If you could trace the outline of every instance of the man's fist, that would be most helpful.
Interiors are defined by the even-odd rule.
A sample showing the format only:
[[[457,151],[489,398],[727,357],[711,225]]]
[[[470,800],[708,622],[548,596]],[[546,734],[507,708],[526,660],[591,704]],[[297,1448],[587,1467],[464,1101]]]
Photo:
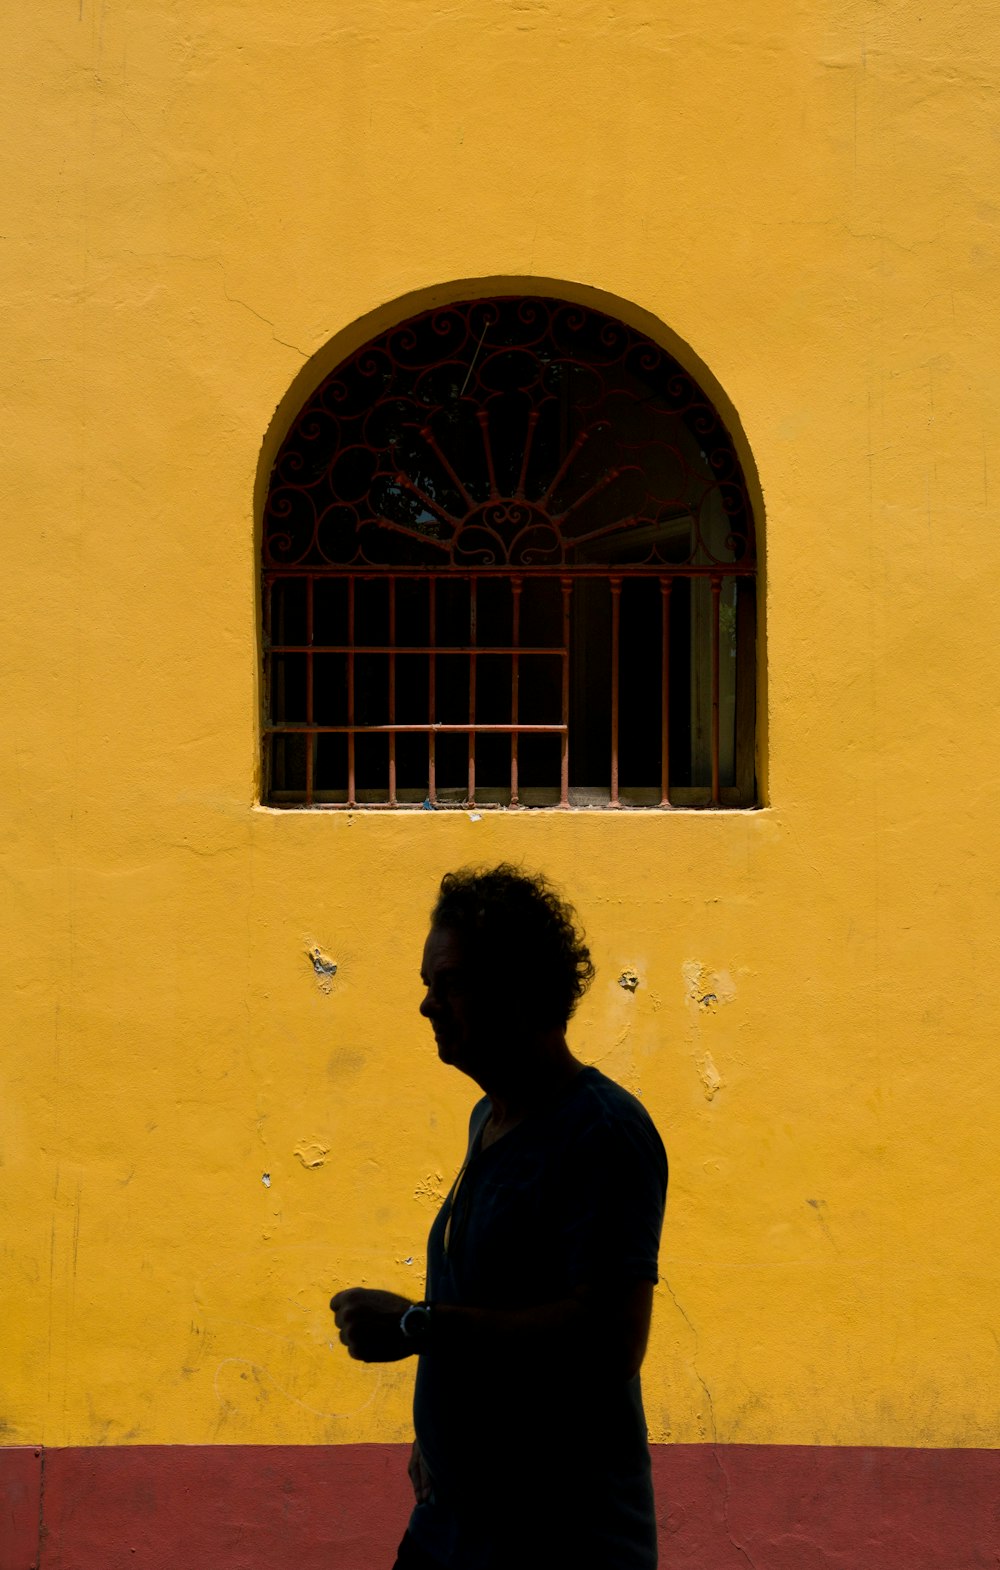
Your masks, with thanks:
[[[416,1351],[416,1345],[404,1337],[400,1329],[401,1316],[412,1305],[410,1300],[391,1292],[354,1287],[337,1293],[330,1302],[341,1341],[347,1348],[352,1358],[368,1362],[386,1362],[400,1360]]]

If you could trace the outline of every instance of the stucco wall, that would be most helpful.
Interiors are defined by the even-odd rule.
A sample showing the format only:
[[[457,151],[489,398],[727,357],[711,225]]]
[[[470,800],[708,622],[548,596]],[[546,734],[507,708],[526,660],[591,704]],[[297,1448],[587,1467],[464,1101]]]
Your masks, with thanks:
[[[600,971],[572,1035],[577,1052],[643,1094],[672,1155],[672,1185],[645,1394],[655,1442],[946,1447],[997,1446],[996,1051],[995,640],[998,263],[997,17],[974,4],[583,3],[579,0],[209,4],[77,0],[6,14],[3,115],[5,410],[3,949],[8,975],[1,1128],[6,1440],[14,1445],[390,1442],[407,1437],[411,1367],[359,1368],[331,1351],[328,1294],[357,1281],[419,1294],[426,1225],[460,1158],[471,1087],[440,1067],[416,1013],[419,944],[438,875],[453,863],[513,856],[550,872],[579,904]],[[377,324],[480,279],[541,280],[629,312],[698,372],[731,410],[759,480],[766,565],[760,759],[767,806],[755,813],[306,814],[258,807],[257,534],[261,476],[295,395]],[[339,966],[327,990],[306,955],[317,943]]]

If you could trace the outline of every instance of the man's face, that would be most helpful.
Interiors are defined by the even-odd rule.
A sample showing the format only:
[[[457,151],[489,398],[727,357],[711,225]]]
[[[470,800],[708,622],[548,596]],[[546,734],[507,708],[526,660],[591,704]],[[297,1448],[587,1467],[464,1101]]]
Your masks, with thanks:
[[[469,955],[460,934],[451,929],[432,925],[424,947],[421,976],[426,991],[419,1010],[432,1026],[440,1059],[474,1076],[482,1050],[481,1009],[474,987]]]

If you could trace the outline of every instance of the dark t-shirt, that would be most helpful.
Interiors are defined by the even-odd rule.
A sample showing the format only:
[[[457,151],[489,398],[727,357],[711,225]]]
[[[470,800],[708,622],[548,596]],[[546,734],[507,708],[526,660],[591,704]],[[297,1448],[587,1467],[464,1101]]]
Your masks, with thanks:
[[[651,1570],[658,1562],[649,1459],[639,1377],[618,1379],[577,1357],[525,1353],[461,1354],[437,1347],[419,1358],[414,1405],[415,1430],[433,1485],[432,1500],[414,1509],[409,1532],[425,1551],[451,1570],[526,1570],[536,1564],[550,1570]],[[527,1308],[568,1298],[582,1285],[604,1290],[640,1279],[657,1281],[657,1259],[667,1182],[666,1153],[651,1119],[639,1101],[594,1068],[584,1068],[558,1099],[535,1112],[483,1151],[480,1141],[491,1103],[485,1098],[472,1111],[468,1160],[429,1232],[427,1301],[503,1309]]]

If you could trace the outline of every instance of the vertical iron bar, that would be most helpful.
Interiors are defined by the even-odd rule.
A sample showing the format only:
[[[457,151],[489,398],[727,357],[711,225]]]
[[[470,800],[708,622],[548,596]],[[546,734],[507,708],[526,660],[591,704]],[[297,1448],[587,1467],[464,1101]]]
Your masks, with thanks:
[[[481,428],[485,456],[487,465],[491,499],[497,499],[498,493],[489,425],[489,412],[485,409],[480,409],[476,416]]]
[[[317,735],[311,728],[314,722],[314,656],[312,650],[314,639],[314,579],[311,574],[306,580],[306,719],[308,729],[306,735],[306,805],[310,806],[313,800]]]
[[[428,641],[429,656],[428,675],[428,722],[431,727],[428,737],[428,801],[436,806],[436,738],[433,727],[436,722],[436,580],[432,575],[428,581],[428,608],[429,618]]]
[[[348,579],[348,646],[349,650],[347,658],[348,716],[348,805],[352,806],[356,804],[356,785],[355,716],[355,578],[351,575]]]
[[[660,578],[662,643],[661,654],[661,807],[669,807],[669,664],[670,610],[672,581],[668,578]]]
[[[563,578],[561,582],[562,598],[562,674],[561,719],[562,727],[561,742],[560,789],[560,807],[568,808],[569,744],[570,680],[570,649],[571,601],[573,582],[572,578]]]
[[[518,755],[519,681],[520,599],[524,580],[517,576],[511,578],[512,602],[512,641],[511,704],[511,721],[513,728],[511,732],[510,780],[510,807],[518,807],[518,775],[519,759]]]
[[[468,750],[468,802],[471,807],[475,802],[475,737],[476,697],[477,658],[474,651],[477,640],[477,581],[474,577],[469,580],[469,615],[470,643],[469,666],[469,717]]]
[[[720,805],[720,762],[720,739],[719,735],[720,717],[720,617],[721,579],[714,575],[711,580],[712,602],[712,705],[711,728],[712,806]]]
[[[388,680],[389,686],[389,726],[394,728],[396,720],[396,657],[395,653],[396,633],[396,577],[393,573],[389,578],[388,588],[389,598],[389,644],[390,648]],[[389,805],[394,808],[397,804],[396,757],[396,729],[390,729],[388,737],[389,759],[388,783],[389,789]]]
[[[529,416],[518,484],[515,494],[518,499],[523,499],[532,445],[536,427],[540,416],[540,410],[534,409]]]
[[[620,653],[620,603],[622,580],[612,576],[609,581],[612,599],[611,701],[611,754],[610,807],[620,807],[619,794],[619,675]]]

